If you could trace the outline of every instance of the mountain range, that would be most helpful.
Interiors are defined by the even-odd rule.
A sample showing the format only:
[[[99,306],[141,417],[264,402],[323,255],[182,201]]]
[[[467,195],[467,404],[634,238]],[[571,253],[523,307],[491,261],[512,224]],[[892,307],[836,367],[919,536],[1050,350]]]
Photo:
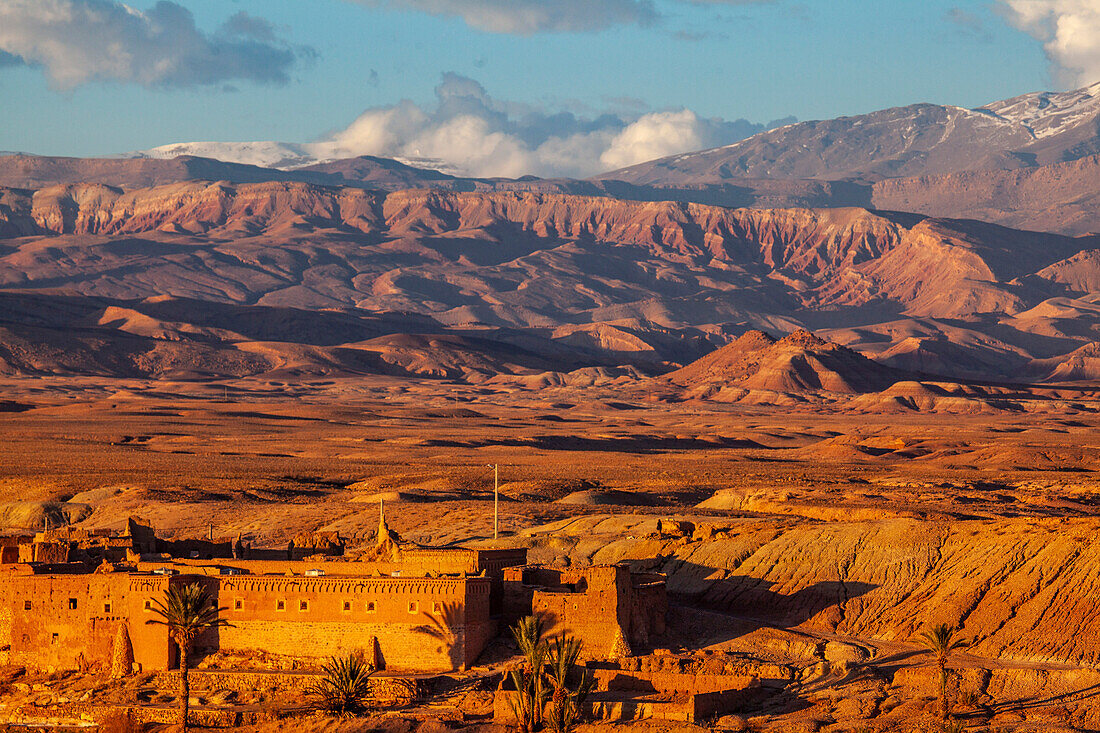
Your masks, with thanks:
[[[659,160],[586,180],[476,179],[369,156],[280,169],[194,156],[93,159],[0,155],[0,371],[13,374],[77,374],[197,377],[365,373],[534,384],[635,382],[676,370],[755,329],[781,335],[805,329],[817,334],[781,342],[772,378],[731,372],[724,378],[747,389],[784,385],[795,391],[877,391],[900,378],[1059,383],[1100,379],[1100,236],[1100,146],[1100,85],[1069,93],[1028,95],[972,110],[921,104],[857,117],[789,125],[722,148]],[[680,385],[693,398],[715,393],[713,384]]]

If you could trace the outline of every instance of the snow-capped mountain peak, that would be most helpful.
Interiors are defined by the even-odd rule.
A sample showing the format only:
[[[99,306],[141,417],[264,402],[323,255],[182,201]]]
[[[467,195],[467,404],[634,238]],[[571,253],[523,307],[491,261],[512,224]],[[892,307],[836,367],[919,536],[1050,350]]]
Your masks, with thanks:
[[[1100,82],[1088,87],[1066,92],[1043,92],[1027,94],[993,103],[980,108],[979,111],[988,111],[1008,122],[1021,125],[1029,129],[1037,139],[1048,137],[1100,114]]]
[[[182,156],[194,156],[214,159],[222,161],[285,170],[293,170],[313,165],[327,163],[346,158],[356,157],[362,153],[348,150],[333,142],[293,143],[271,141],[229,142],[206,141],[169,144],[124,154],[120,157],[139,158],[170,159]],[[450,175],[463,176],[465,172],[443,160],[431,158],[399,156],[385,156],[410,167],[436,171]]]

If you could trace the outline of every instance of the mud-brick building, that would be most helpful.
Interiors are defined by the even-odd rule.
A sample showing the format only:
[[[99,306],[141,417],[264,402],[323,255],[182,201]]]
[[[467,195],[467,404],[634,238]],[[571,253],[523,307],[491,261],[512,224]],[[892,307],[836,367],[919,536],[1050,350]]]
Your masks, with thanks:
[[[541,615],[549,625],[551,633],[569,632],[584,643],[583,655],[590,658],[620,658],[651,645],[651,637],[664,633],[667,608],[666,578],[662,574],[633,572],[627,563],[563,570],[534,565],[503,569],[505,617],[510,621],[529,614]]]
[[[152,610],[171,584],[203,583],[209,589],[230,626],[208,632],[195,643],[198,654],[220,651],[248,654],[253,652],[311,660],[361,650],[372,656],[381,669],[412,672],[460,669],[472,664],[498,627],[491,609],[494,585],[500,588],[504,563],[525,561],[523,550],[458,550],[413,554],[404,562],[326,562],[174,559],[141,560],[129,566],[102,565],[97,570],[84,563],[12,563],[0,567],[0,649],[6,649],[8,662],[31,667],[76,668],[86,664],[109,667],[120,635],[129,640],[135,663],[146,671],[171,669],[179,659],[164,626],[147,623],[159,617]]]
[[[99,661],[108,667],[119,626],[126,626],[133,645],[151,669],[165,669],[167,665],[169,643],[165,627],[143,624],[149,613],[144,608],[146,601],[155,597],[163,598],[170,578],[151,574],[90,574],[83,564],[19,564],[6,566],[0,577],[0,649],[6,649],[9,663],[34,668],[72,669]]]

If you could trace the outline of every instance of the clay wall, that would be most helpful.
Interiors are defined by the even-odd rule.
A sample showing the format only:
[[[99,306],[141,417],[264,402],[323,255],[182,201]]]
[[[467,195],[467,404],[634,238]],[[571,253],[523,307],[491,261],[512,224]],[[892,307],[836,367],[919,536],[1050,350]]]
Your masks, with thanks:
[[[494,632],[489,617],[489,580],[485,578],[444,578],[239,576],[219,578],[218,598],[224,618],[233,626],[217,630],[216,638],[209,639],[210,647],[230,651],[262,650],[277,655],[318,658],[360,650],[373,651],[383,669],[401,671],[444,671],[471,665]]]
[[[278,655],[319,658],[361,649],[372,653],[384,668],[400,671],[441,671],[470,666],[496,632],[491,616],[493,578],[484,576],[431,577],[443,570],[459,572],[485,562],[501,564],[524,558],[524,554],[490,551],[417,551],[410,563],[317,563],[326,575],[317,577],[303,575],[313,565],[286,561],[165,559],[138,562],[138,573],[89,573],[86,564],[13,564],[0,575],[0,644],[9,643],[11,662],[33,667],[75,668],[82,662],[109,665],[117,629],[125,624],[138,666],[148,671],[176,668],[179,652],[169,640],[166,627],[146,623],[159,617],[153,610],[153,601],[162,601],[169,584],[207,583],[230,627],[210,631],[196,641],[196,651],[263,651]],[[177,575],[155,575],[151,571],[164,566],[177,570]],[[244,574],[222,574],[224,568],[235,568]]]
[[[0,640],[10,644],[9,662],[35,668],[73,669],[85,664],[109,667],[118,626],[125,625],[133,647],[135,661],[143,670],[173,669],[178,663],[177,653],[169,641],[166,626],[145,623],[158,617],[152,610],[151,601],[163,599],[169,583],[202,581],[192,576],[159,577],[121,573],[89,574],[10,573],[0,577]]]
[[[22,575],[12,574],[7,576],[6,591],[3,595],[6,639],[10,644],[9,663],[35,667],[77,668],[83,662],[92,664],[109,662],[116,629],[127,616],[125,588],[111,575]]]
[[[128,622],[127,630],[133,647],[134,661],[144,672],[178,668],[178,650],[170,640],[166,625],[148,623],[161,617],[154,612],[154,600],[163,603],[169,584],[185,584],[205,581],[201,578],[184,575],[170,577],[151,575],[121,573],[106,575],[126,588],[126,596],[124,600]],[[195,643],[202,645],[210,634],[203,634]]]
[[[748,689],[757,678],[751,675],[730,675],[678,673],[665,671],[629,671],[618,669],[589,669],[600,691],[631,691],[645,693],[678,693],[699,694]]]
[[[585,645],[583,654],[591,659],[609,655],[620,632],[632,648],[649,646],[652,635],[663,633],[667,601],[664,576],[653,574],[632,574],[626,565],[592,567],[575,570],[560,570],[540,567],[508,568],[503,571],[505,617],[510,624],[520,617],[531,614],[541,615],[548,623],[552,634],[568,632],[580,639]]]

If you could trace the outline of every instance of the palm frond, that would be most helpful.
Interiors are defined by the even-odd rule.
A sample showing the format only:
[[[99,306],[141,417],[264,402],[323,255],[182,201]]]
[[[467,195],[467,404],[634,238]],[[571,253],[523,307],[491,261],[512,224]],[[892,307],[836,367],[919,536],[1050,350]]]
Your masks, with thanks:
[[[544,638],[544,622],[540,616],[533,615],[520,618],[515,626],[510,629],[513,637],[521,653],[526,659],[531,669],[540,669],[545,658],[546,646]]]
[[[939,657],[945,657],[953,651],[964,648],[969,645],[963,640],[955,637],[957,630],[955,626],[943,623],[925,629],[919,637],[927,651]]]
[[[343,657],[331,657],[322,667],[322,677],[306,689],[306,694],[315,699],[315,707],[330,713],[345,716],[355,715],[366,711],[373,699],[370,682],[370,678],[376,669],[360,654],[353,653]]]
[[[186,585],[170,585],[166,591],[164,599],[152,599],[151,610],[156,617],[148,620],[147,624],[168,626],[170,636],[179,641],[190,645],[204,630],[232,625],[219,616],[220,612],[226,610],[218,608],[209,592],[199,582]]]

